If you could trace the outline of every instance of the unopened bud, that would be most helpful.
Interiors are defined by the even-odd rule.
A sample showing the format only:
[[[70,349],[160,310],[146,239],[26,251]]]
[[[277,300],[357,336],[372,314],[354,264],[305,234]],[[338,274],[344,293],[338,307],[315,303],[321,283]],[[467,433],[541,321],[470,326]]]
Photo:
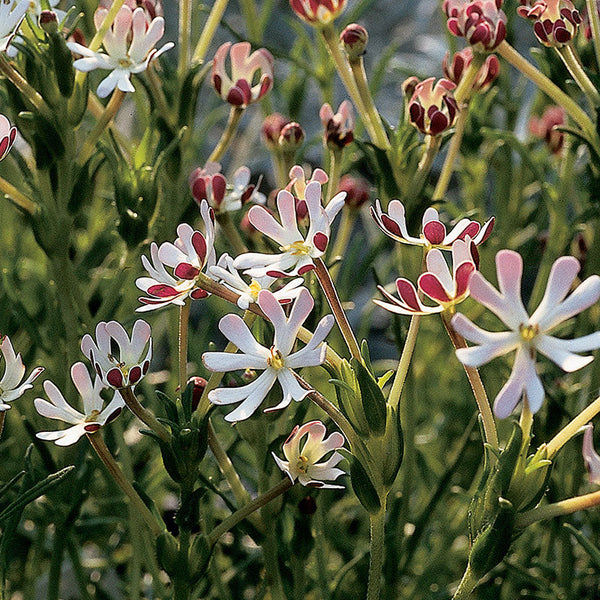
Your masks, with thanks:
[[[203,393],[207,385],[207,381],[204,377],[195,376],[188,379],[187,385],[193,385],[192,392],[192,410],[196,410],[198,406]]]
[[[365,54],[368,41],[368,32],[363,26],[354,23],[347,26],[340,35],[340,40],[347,54],[350,61],[356,60],[361,56]]]
[[[291,121],[279,113],[274,113],[267,116],[263,122],[262,127],[262,141],[269,150],[274,150],[278,148],[279,144],[279,138],[284,127]]]
[[[303,129],[298,122],[291,122],[284,126],[281,130],[278,142],[281,149],[285,152],[294,152],[300,148],[306,136]]]
[[[50,10],[43,10],[40,15],[39,20],[39,25],[45,32],[49,34],[57,32],[58,28],[58,19],[56,13]]]
[[[345,202],[347,206],[355,209],[359,208],[369,201],[370,193],[370,184],[364,179],[349,175],[344,175],[341,179],[338,187],[338,191],[345,191],[346,195]]]

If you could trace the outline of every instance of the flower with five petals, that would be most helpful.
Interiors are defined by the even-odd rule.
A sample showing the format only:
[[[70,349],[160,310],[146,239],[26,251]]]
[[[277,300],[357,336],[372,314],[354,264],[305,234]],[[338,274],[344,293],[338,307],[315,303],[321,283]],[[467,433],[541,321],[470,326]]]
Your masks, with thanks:
[[[264,411],[269,412],[285,408],[293,400],[300,402],[310,391],[303,388],[296,379],[293,369],[320,365],[324,362],[327,347],[324,341],[334,323],[333,315],[327,315],[320,320],[310,341],[301,349],[292,353],[298,332],[314,306],[314,299],[304,287],[298,295],[287,318],[277,298],[268,290],[260,291],[257,304],[274,326],[273,344],[268,348],[258,343],[243,320],[236,314],[228,314],[219,321],[219,329],[241,352],[237,354],[222,352],[205,352],[202,358],[207,369],[217,372],[225,372],[243,369],[264,370],[251,384],[235,388],[219,388],[209,392],[209,399],[213,404],[222,405],[242,403],[226,416],[225,420],[232,422],[247,419],[254,413],[276,381],[280,384],[284,396],[280,403]]]
[[[516,355],[510,377],[497,396],[494,403],[494,412],[500,418],[508,417],[525,393],[532,413],[538,411],[544,399],[544,389],[536,368],[536,355],[539,351],[567,372],[573,372],[587,365],[593,360],[593,356],[581,356],[577,353],[593,350],[600,347],[600,331],[575,339],[562,339],[549,335],[557,326],[597,302],[600,297],[600,275],[591,275],[569,294],[580,268],[580,263],[574,257],[566,256],[557,259],[552,267],[543,298],[531,317],[527,313],[521,299],[520,289],[523,266],[521,255],[511,250],[502,250],[496,254],[496,261],[499,289],[494,288],[478,271],[472,275],[469,284],[471,297],[496,314],[510,330],[505,332],[489,332],[478,327],[462,314],[454,315],[452,325],[458,334],[477,345],[455,351],[460,361],[467,366],[478,367],[497,357],[516,350]]]
[[[297,480],[301,485],[319,488],[341,489],[345,486],[324,483],[336,479],[345,472],[335,466],[344,458],[337,450],[343,447],[345,440],[344,436],[338,432],[334,432],[326,439],[326,426],[320,421],[313,421],[295,427],[283,445],[283,451],[287,460],[282,460],[275,453],[271,453],[278,466],[290,479],[293,484]],[[325,462],[317,462],[330,452],[334,452]]]
[[[40,440],[53,441],[59,446],[68,446],[74,444],[85,434],[92,434],[103,426],[112,421],[120,414],[125,404],[119,392],[115,391],[113,398],[106,408],[100,393],[104,387],[101,377],[96,377],[93,385],[87,368],[81,361],[73,365],[71,369],[71,377],[83,401],[83,413],[76,410],[69,405],[60,391],[50,380],[44,381],[44,389],[49,401],[39,398],[34,399],[35,408],[41,416],[63,421],[73,426],[64,430],[42,432],[35,434]]]

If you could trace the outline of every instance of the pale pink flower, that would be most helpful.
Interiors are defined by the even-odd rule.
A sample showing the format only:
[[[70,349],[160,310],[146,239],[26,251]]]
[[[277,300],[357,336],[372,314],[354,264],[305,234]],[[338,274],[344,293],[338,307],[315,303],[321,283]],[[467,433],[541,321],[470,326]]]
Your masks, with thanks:
[[[327,146],[331,145],[335,148],[341,149],[350,144],[354,139],[354,117],[352,105],[349,101],[345,100],[340,105],[337,113],[334,113],[332,107],[327,103],[323,104],[319,113],[321,122],[325,130],[324,139]]]
[[[250,54],[251,45],[247,42],[241,42],[234,44],[226,41],[217,51],[214,57],[211,80],[216,91],[222,99],[237,107],[244,107],[261,99],[271,88],[273,84],[273,57],[268,50],[261,48]],[[230,60],[230,70],[225,66],[228,55]],[[259,82],[253,85],[254,80]]]
[[[236,354],[224,352],[205,352],[202,358],[207,369],[217,372],[225,372],[243,369],[263,370],[262,374],[249,384],[234,388],[219,388],[210,392],[208,397],[213,404],[224,405],[241,403],[237,408],[226,416],[225,420],[232,422],[248,419],[258,408],[276,381],[281,385],[283,397],[280,403],[264,411],[269,412],[285,408],[293,400],[300,402],[310,391],[303,388],[296,379],[293,370],[309,366],[318,366],[324,362],[327,348],[324,341],[334,323],[333,317],[328,315],[320,320],[310,341],[298,351],[292,352],[298,332],[314,306],[314,300],[304,287],[298,295],[287,318],[280,303],[271,292],[264,290],[259,293],[257,304],[274,326],[273,344],[268,348],[258,343],[245,323],[238,315],[228,314],[219,321],[219,329],[241,352]]]
[[[326,426],[320,421],[312,421],[299,426],[297,424],[283,445],[283,451],[287,460],[282,460],[275,453],[271,453],[278,466],[290,479],[293,484],[297,480],[301,485],[319,488],[343,489],[343,486],[325,483],[325,481],[333,481],[345,472],[335,466],[344,458],[337,450],[342,448],[345,442],[344,436],[338,432],[334,432],[326,439]],[[331,452],[333,452],[325,462],[318,462]]]
[[[459,349],[455,352],[460,361],[467,366],[478,367],[497,357],[516,350],[515,359],[510,377],[495,399],[494,412],[500,418],[508,417],[525,393],[532,413],[538,411],[544,399],[544,388],[536,370],[536,356],[539,351],[567,372],[573,372],[587,365],[593,360],[593,356],[581,356],[576,353],[590,351],[600,347],[600,331],[575,339],[560,339],[549,334],[559,325],[595,303],[600,297],[600,275],[591,275],[569,294],[580,268],[580,263],[573,257],[560,257],[552,266],[544,296],[536,310],[529,317],[521,299],[521,282],[523,263],[520,254],[510,250],[502,250],[496,254],[496,262],[499,290],[495,289],[478,271],[472,275],[469,284],[471,297],[496,314],[510,330],[505,332],[490,332],[479,328],[463,315],[458,314],[453,317],[452,325],[458,333],[476,345],[468,348]]]
[[[434,86],[435,78],[431,77],[415,85],[413,94],[408,104],[408,110],[411,124],[424,134],[435,136],[439,135],[453,126],[458,114],[458,106],[452,94],[457,85],[446,79],[439,79]]]
[[[0,412],[12,408],[8,403],[17,399],[21,396],[29,389],[33,388],[33,381],[44,371],[44,367],[36,367],[30,374],[25,381],[22,381],[26,371],[25,367],[22,360],[21,354],[16,354],[8,336],[4,336],[0,345],[0,349],[4,362],[4,370],[0,384]]]
[[[327,25],[340,15],[344,9],[346,0],[290,0],[290,5],[295,14],[308,23],[315,26]]]
[[[520,6],[516,9],[519,15],[534,21],[534,32],[539,41],[547,47],[563,47],[572,40],[583,20],[582,16],[570,0],[537,0],[530,6]]]
[[[443,9],[448,17],[447,25],[450,32],[459,37],[464,37],[475,50],[481,52],[491,52],[505,39],[507,18],[505,14],[501,9],[502,0],[444,0]]]

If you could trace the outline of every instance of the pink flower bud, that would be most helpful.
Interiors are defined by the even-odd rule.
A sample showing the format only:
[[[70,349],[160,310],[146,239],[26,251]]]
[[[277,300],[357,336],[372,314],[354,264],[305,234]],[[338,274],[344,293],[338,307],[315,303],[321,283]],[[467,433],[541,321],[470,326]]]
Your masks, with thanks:
[[[281,129],[278,142],[280,148],[285,152],[294,152],[301,147],[304,141],[305,135],[304,131],[300,124],[296,122],[290,122]]]
[[[557,154],[561,151],[564,141],[564,133],[555,128],[566,123],[566,114],[563,108],[559,106],[550,106],[544,112],[541,118],[531,117],[529,124],[529,130],[531,134],[544,140],[550,150],[553,154]]]
[[[279,113],[273,113],[265,118],[263,122],[261,131],[262,133],[262,139],[266,147],[271,150],[277,149],[279,144],[279,137],[284,126],[291,122],[291,121]]]
[[[345,6],[345,0],[290,0],[290,6],[296,15],[311,25],[315,26],[326,25],[332,22],[343,10]]]
[[[347,26],[340,35],[340,40],[350,60],[355,60],[365,54],[368,41],[368,32],[363,26],[354,23]]]
[[[333,149],[342,149],[353,141],[354,117],[351,103],[345,99],[340,105],[337,113],[334,114],[331,106],[327,103],[323,104],[320,111],[320,118],[325,130],[324,140],[326,145]]]
[[[502,0],[444,0],[443,9],[448,17],[447,25],[450,32],[459,37],[464,37],[475,50],[482,52],[492,52],[505,38],[507,17],[501,9]]]
[[[56,13],[50,10],[43,10],[40,14],[38,22],[41,28],[47,33],[53,33],[57,32],[58,28],[58,19]]]
[[[338,191],[345,191],[346,195],[345,202],[348,207],[358,209],[368,202],[370,197],[371,187],[369,183],[364,179],[350,175],[344,175],[341,179],[338,187]]]
[[[538,0],[531,6],[520,6],[517,10],[519,15],[534,21],[534,32],[539,41],[547,47],[562,47],[570,42],[573,38],[583,20],[579,12],[570,0]]]
[[[193,384],[192,395],[192,410],[196,410],[198,406],[203,393],[207,385],[207,381],[204,377],[195,376],[188,379],[187,385]]]
[[[458,111],[458,107],[451,91],[457,86],[447,79],[441,79],[434,85],[435,78],[431,77],[417,84],[408,106],[410,121],[421,132],[428,135],[439,135],[454,125]]]
[[[464,73],[472,62],[473,54],[471,47],[467,47],[462,50],[454,54],[450,63],[449,60],[449,53],[446,54],[443,60],[443,70],[445,75],[449,80],[458,85]],[[473,84],[472,88],[474,92],[485,91],[490,87],[492,82],[496,79],[499,73],[500,66],[498,58],[494,55],[489,55],[484,64],[480,69]]]

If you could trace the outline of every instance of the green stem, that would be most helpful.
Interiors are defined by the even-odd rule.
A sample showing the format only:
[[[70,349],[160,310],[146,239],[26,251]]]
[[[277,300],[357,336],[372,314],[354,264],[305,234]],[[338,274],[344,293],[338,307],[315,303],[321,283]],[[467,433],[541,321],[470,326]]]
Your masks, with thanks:
[[[106,467],[117,484],[129,499],[155,537],[162,535],[163,529],[157,522],[152,514],[123,473],[110,452],[100,432],[96,432],[92,434],[87,434],[87,438],[100,459]]]
[[[324,293],[349,350],[352,357],[362,362],[359,345],[351,328],[328,270],[321,258],[315,258],[313,262],[315,266],[315,272]]]
[[[169,443],[171,436],[167,429],[159,422],[153,413],[142,406],[137,399],[131,387],[127,387],[119,390],[126,404],[133,414],[135,415],[157,435],[165,442]]]
[[[546,446],[548,459],[551,459],[562,447],[566,443],[579,432],[581,428],[593,419],[596,415],[600,413],[600,397],[598,397],[588,406],[582,411],[557,434],[552,439]]]
[[[48,591],[47,600],[59,600],[60,594],[60,584],[63,558],[67,537],[64,525],[60,525],[55,529],[48,580]]]
[[[379,600],[381,586],[382,570],[384,561],[385,539],[384,531],[386,510],[385,511],[385,500],[382,507],[378,513],[370,515],[370,557],[368,583],[367,596],[367,600]]]
[[[471,595],[474,590],[477,586],[478,582],[478,578],[473,574],[469,565],[467,568],[459,585],[452,599],[453,600],[467,600]]]
[[[191,0],[179,0],[179,40],[178,74],[181,82],[184,78],[189,66],[190,56],[191,20],[192,16],[191,5]]]
[[[146,71],[146,78],[154,99],[156,103],[157,111],[164,120],[172,127],[176,133],[178,129],[177,118],[175,112],[168,103],[163,90],[161,80],[151,64]]]
[[[533,414],[530,409],[528,401],[526,395],[523,399],[522,409],[519,422],[520,427],[522,431],[523,437],[523,446],[527,448],[525,448],[525,453],[529,446],[530,442],[532,425],[533,425]]]
[[[233,250],[236,256],[248,252],[248,250],[239,232],[239,229],[235,227],[228,212],[216,212],[216,218]]]
[[[218,162],[224,154],[232,140],[239,124],[241,118],[244,112],[244,108],[232,106],[229,115],[228,120],[220,140],[207,160],[207,162]]]
[[[342,214],[340,223],[330,256],[334,259],[340,259],[331,267],[330,271],[334,284],[340,271],[342,259],[347,249],[356,219],[360,211],[356,209],[346,205],[342,210]]]
[[[264,506],[277,497],[281,495],[291,488],[293,484],[288,477],[281,481],[275,486],[266,492],[260,495],[255,499],[251,501],[221,522],[218,526],[213,529],[208,536],[208,543],[212,546],[218,541],[220,537],[230,530],[241,521],[245,519],[257,510]]]
[[[426,135],[425,140],[425,148],[414,177],[411,183],[411,196],[413,199],[417,197],[421,191],[430,172],[435,158],[439,150],[441,143],[441,136],[436,136]]]
[[[26,196],[10,183],[4,179],[0,177],[0,192],[3,194],[19,208],[30,215],[35,215],[39,209],[38,205]]]
[[[520,529],[525,528],[533,523],[538,521],[565,515],[571,514],[577,511],[592,508],[600,505],[600,490],[589,494],[579,496],[537,508],[518,514],[515,521],[515,528]]]
[[[212,7],[201,34],[194,51],[192,59],[192,65],[203,63],[207,52],[227,6],[229,0],[216,0]]]
[[[180,308],[179,317],[178,348],[179,372],[179,386],[180,394],[183,395],[187,382],[187,370],[188,340],[189,318],[191,303],[189,297]]]
[[[598,13],[598,9],[596,4],[596,0],[586,0],[586,5],[592,36],[594,49],[596,58],[597,68],[600,69],[600,17]]]
[[[341,172],[343,150],[337,147],[329,150],[329,175],[326,198],[326,205],[335,194],[338,188]]]
[[[463,365],[466,374],[470,384],[482,418],[484,433],[486,439],[483,441],[490,444],[493,449],[497,451],[499,447],[497,431],[495,422],[489,401],[478,370],[476,368]],[[442,313],[442,321],[455,349],[466,348],[467,345],[463,337],[454,330],[451,324],[449,315]]]
[[[408,332],[405,341],[392,386],[388,399],[388,403],[392,408],[397,409],[399,405],[400,399],[414,350],[418,333],[421,317],[420,315],[412,315]]]
[[[454,97],[460,108],[462,104],[468,104],[473,92],[473,85],[481,68],[485,62],[487,55],[474,51],[472,60],[463,76],[454,91]]]
[[[557,51],[576,83],[585,94],[592,108],[594,109],[600,106],[600,94],[585,72],[577,56],[571,43],[561,48],[557,48]]]

